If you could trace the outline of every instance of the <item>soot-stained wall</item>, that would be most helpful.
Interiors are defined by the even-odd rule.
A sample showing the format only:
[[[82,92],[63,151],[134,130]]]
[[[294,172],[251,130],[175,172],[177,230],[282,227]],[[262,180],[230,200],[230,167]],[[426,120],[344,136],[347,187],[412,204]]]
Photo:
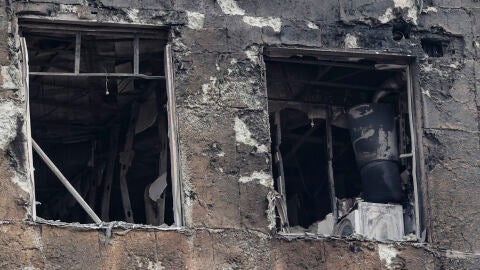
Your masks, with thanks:
[[[142,0],[37,0],[23,1],[3,0],[0,5],[0,266],[5,269],[170,269],[175,268],[208,269],[218,268],[231,269],[256,268],[404,269],[476,268],[480,263],[480,183],[479,76],[478,65],[480,4],[473,0],[341,0],[317,1],[309,0],[287,1],[205,0],[194,1]],[[48,19],[118,23],[151,24],[169,28],[174,60],[174,78],[185,227],[179,230],[117,228],[110,234],[108,229],[83,228],[35,223],[31,221],[31,184],[27,174],[25,143],[25,97],[17,18],[29,16]],[[274,224],[269,199],[273,190],[264,62],[261,54],[264,46],[275,46],[392,52],[417,56],[414,65],[415,105],[421,125],[417,131],[422,144],[418,152],[423,156],[421,184],[427,244],[381,244],[356,240],[287,238],[271,234]],[[422,40],[442,40],[445,49],[441,57],[429,57],[422,48]],[[399,32],[405,36],[397,41]]]

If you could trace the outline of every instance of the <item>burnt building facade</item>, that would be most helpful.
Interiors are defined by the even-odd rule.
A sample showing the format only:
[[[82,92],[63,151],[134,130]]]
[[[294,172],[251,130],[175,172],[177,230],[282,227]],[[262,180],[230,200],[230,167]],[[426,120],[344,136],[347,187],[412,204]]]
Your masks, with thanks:
[[[477,269],[480,264],[480,134],[478,61],[480,5],[477,1],[407,0],[254,1],[232,0],[178,1],[81,0],[9,1],[0,3],[0,242],[0,265],[2,269]]]

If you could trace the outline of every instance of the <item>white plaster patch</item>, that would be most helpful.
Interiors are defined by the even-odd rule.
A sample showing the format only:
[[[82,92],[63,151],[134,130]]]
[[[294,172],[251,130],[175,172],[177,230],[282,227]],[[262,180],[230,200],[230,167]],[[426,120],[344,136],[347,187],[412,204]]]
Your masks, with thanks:
[[[280,18],[272,17],[257,17],[245,16],[244,15],[243,20],[246,24],[256,27],[260,27],[261,28],[266,27],[270,27],[276,32],[280,32],[281,30],[282,22]]]
[[[269,224],[268,226],[269,230],[274,230],[272,229],[276,228],[276,219],[275,204],[276,198],[278,195],[279,194],[275,191],[269,191],[267,195],[268,205],[268,207],[266,211],[267,217],[268,222],[269,220]]]
[[[134,8],[133,8],[124,9],[124,10],[127,16],[131,21],[135,22],[139,21],[139,10]]]
[[[161,262],[155,262],[149,261],[147,266],[147,270],[162,270],[166,269],[162,264]]]
[[[21,78],[20,72],[17,68],[10,66],[1,66],[1,72],[0,76],[2,77],[3,84],[2,82],[2,88],[11,90],[12,89],[18,89],[19,87],[18,83],[22,81]]]
[[[0,101],[0,116],[1,114],[0,121],[0,149],[5,149],[12,140],[16,137],[17,133],[17,119],[22,115],[22,110],[12,101]]]
[[[223,13],[227,14],[228,15],[244,15],[246,11],[240,8],[235,0],[217,0],[217,2],[219,5]]]
[[[436,7],[430,6],[425,8],[422,11],[422,12],[427,13],[437,13],[438,11]]]
[[[210,77],[210,82],[202,85],[202,100],[205,104],[207,102],[209,98],[209,94],[214,87],[215,87],[217,79],[216,77]]]
[[[384,24],[387,23],[395,18],[394,14],[393,16],[392,8],[387,8],[384,14],[382,15],[378,18],[380,22]]]
[[[255,46],[249,46],[247,50],[245,52],[246,55],[249,60],[256,65],[258,65],[260,61],[259,60],[259,54],[260,50],[259,47]]]
[[[40,269],[33,266],[25,266],[27,267],[23,267],[22,270],[38,270]]]
[[[479,257],[480,256],[480,252],[465,252],[453,250],[446,250],[445,254],[447,258],[459,259],[463,259]]]
[[[394,4],[394,7],[401,8],[406,8],[408,9],[407,13],[407,17],[415,24],[417,24],[417,13],[418,9],[416,4],[416,0],[393,0]],[[390,21],[395,18],[392,11],[393,11],[392,8],[387,8],[384,14],[378,18],[381,23],[386,23]]]
[[[19,177],[18,173],[15,173],[13,177],[11,179],[12,182],[18,185],[21,189],[27,193],[27,194],[31,192],[31,187],[29,182],[27,178],[25,177],[20,177],[21,175]]]
[[[141,268],[141,269],[154,270],[164,270],[165,268],[160,261],[156,262],[154,262],[148,259],[149,258],[138,257],[140,256],[135,256],[135,259],[137,263],[137,266]]]
[[[201,13],[196,12],[186,11],[187,17],[187,27],[191,29],[202,29],[204,25],[205,15]]]
[[[234,128],[235,132],[235,138],[237,142],[256,147],[258,153],[263,153],[268,152],[268,148],[264,145],[260,145],[252,136],[252,135],[247,126],[240,118],[236,117],[235,120]]]
[[[242,183],[256,182],[264,186],[268,187],[272,187],[273,185],[273,181],[272,177],[268,174],[264,172],[260,171],[260,172],[255,171],[249,176],[244,176],[240,177],[239,182]]]
[[[348,33],[347,33],[344,40],[344,47],[347,48],[357,48],[359,47],[357,41],[357,37],[352,34]]]
[[[306,21],[308,22],[306,24],[308,28],[313,29],[319,29],[319,27],[314,23],[310,21]]]
[[[76,5],[60,4],[60,12],[65,13],[77,13],[77,7]]]
[[[386,265],[387,269],[393,269],[392,266],[393,260],[399,253],[399,251],[393,247],[393,245],[382,244],[378,244],[378,252],[380,260],[385,262],[385,267]]]
[[[424,90],[426,89],[422,88],[421,89],[422,94],[427,96],[431,98],[431,95],[428,89]]]

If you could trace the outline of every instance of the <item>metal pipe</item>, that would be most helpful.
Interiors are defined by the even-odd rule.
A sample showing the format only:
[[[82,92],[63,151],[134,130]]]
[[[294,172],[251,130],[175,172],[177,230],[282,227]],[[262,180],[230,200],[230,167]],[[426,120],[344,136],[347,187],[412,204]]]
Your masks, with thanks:
[[[77,201],[81,206],[94,221],[97,224],[101,224],[102,222],[96,214],[84,200],[81,196],[56,166],[49,158],[35,141],[32,137],[32,145],[34,149],[37,153],[51,170],[58,178],[67,189]]]

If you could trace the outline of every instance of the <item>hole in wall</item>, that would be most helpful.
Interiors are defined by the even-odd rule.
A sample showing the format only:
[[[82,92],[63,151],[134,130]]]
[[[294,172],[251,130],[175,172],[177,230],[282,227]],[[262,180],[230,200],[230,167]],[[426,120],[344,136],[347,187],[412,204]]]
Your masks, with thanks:
[[[430,38],[425,38],[421,39],[421,45],[423,50],[428,56],[433,57],[440,57],[444,56],[444,42],[442,42],[442,40]]]

